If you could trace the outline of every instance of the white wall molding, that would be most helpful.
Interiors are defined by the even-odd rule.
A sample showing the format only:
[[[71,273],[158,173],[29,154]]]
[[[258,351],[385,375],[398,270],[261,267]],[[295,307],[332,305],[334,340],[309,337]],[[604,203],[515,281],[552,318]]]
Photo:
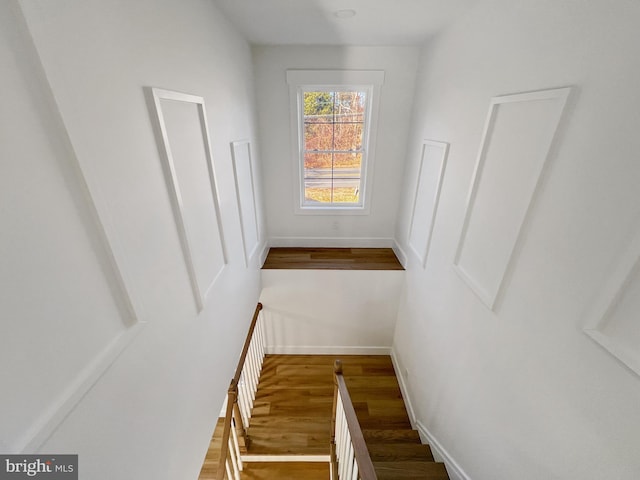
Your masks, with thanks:
[[[245,139],[231,142],[231,149],[236,198],[239,217],[245,264],[247,268],[251,263],[260,246],[261,240],[261,233],[257,215],[257,209],[255,189],[254,171],[251,146],[250,141]]]
[[[204,97],[173,91],[148,87],[148,91],[152,95],[155,116],[154,121],[158,136],[158,149],[163,160],[178,232],[198,311],[202,311],[213,287],[227,263],[227,259],[220,211],[217,185],[212,156]],[[180,184],[180,164],[186,162],[175,149],[191,140],[181,132],[177,138],[170,138],[172,134],[165,109],[171,104],[196,105],[198,126],[193,131],[200,131],[203,151],[194,150],[190,150],[187,157],[191,162],[199,160],[198,155],[202,153],[208,178],[207,186],[212,203],[207,211],[195,207],[187,202],[188,192],[196,192],[195,181],[189,190]],[[208,260],[214,271],[205,271],[205,262],[196,260],[204,258]],[[196,204],[201,208],[204,198],[196,198]],[[182,180],[193,180],[193,171],[191,177],[187,176]],[[163,109],[163,100],[173,102],[164,104]],[[218,243],[216,246],[211,240]]]
[[[638,283],[640,276],[640,230],[633,238],[628,247],[623,253],[612,274],[596,297],[591,315],[587,322],[584,332],[599,345],[633,371],[636,375],[640,375],[640,335],[631,335],[629,330],[634,330],[637,317],[637,309],[632,305],[627,305],[626,311],[627,315],[621,318],[615,315],[628,301],[630,297],[637,297]]]
[[[124,249],[115,233],[115,229],[107,202],[87,162],[83,162],[78,156],[46,71],[24,15],[23,7],[15,0],[10,4],[17,20],[16,25],[20,32],[25,50],[23,54],[27,61],[42,92],[50,122],[55,131],[76,175],[78,186],[82,191],[86,199],[86,205],[94,221],[94,226],[98,235],[111,271],[117,292],[116,296],[123,305],[123,320],[125,325],[130,326],[140,322],[144,311],[144,306],[138,296],[133,295],[130,287],[133,282],[130,275],[130,264]]]
[[[278,237],[269,237],[269,245],[272,247],[316,247],[339,248],[392,248],[394,244],[393,238],[371,237]]]
[[[409,247],[417,257],[424,269],[426,265],[436,220],[440,196],[446,165],[449,147],[448,143],[424,139],[422,143],[422,152],[418,170],[409,230],[407,235]]]
[[[57,393],[51,393],[50,401],[14,439],[0,442],[5,451],[31,453],[37,451],[93,387],[110,366],[130,344],[147,323],[142,320],[145,309],[139,297],[133,294],[130,262],[117,234],[109,207],[95,175],[88,162],[82,160],[78,155],[48,76],[21,6],[18,2],[11,2],[14,24],[19,37],[22,65],[34,81],[33,89],[38,91],[38,101],[42,104],[43,120],[51,130],[53,150],[65,159],[61,166],[78,195],[85,213],[82,223],[89,237],[96,238],[95,256],[105,268],[104,272],[115,302],[118,306],[122,328],[111,338],[105,339],[106,346],[69,373],[72,380]]]
[[[245,320],[238,312],[255,307],[260,281],[257,269],[227,268],[215,286],[206,310],[197,317],[149,114],[151,105],[139,86],[150,83],[191,88],[217,107],[208,117],[220,189],[223,226],[229,242],[240,245],[239,231],[235,230],[231,164],[224,161],[230,139],[254,136],[257,115],[252,100],[251,49],[243,37],[220,18],[219,11],[209,3],[188,0],[183,4],[142,5],[134,10],[123,4],[97,4],[85,9],[55,9],[49,5],[10,0],[24,15],[35,47],[11,29],[2,29],[0,55],[12,74],[2,76],[2,88],[13,93],[2,120],[8,120],[6,134],[24,147],[13,159],[6,141],[0,150],[13,161],[4,182],[33,201],[12,204],[7,220],[26,218],[24,231],[33,242],[9,244],[17,268],[5,270],[17,279],[9,291],[14,302],[2,309],[12,332],[20,333],[2,358],[9,360],[22,350],[25,357],[2,376],[14,390],[0,402],[10,414],[0,429],[0,450],[47,451],[54,445],[77,445],[83,459],[83,477],[96,479],[197,477],[202,461],[194,451],[205,451],[213,428],[212,419],[228,385],[221,380],[232,366],[233,343],[223,339],[238,336]],[[169,63],[162,44],[167,32],[159,25],[179,18],[190,25],[174,38],[189,53]],[[185,428],[173,429],[174,445],[162,444],[153,449],[135,448],[146,438],[156,437],[172,426],[177,415],[183,415]],[[181,372],[210,381],[194,395],[184,391],[195,388]],[[1,25],[23,26],[7,14],[8,6],[0,8]],[[176,347],[170,369],[163,369],[168,341]],[[131,386],[140,383],[140,370],[145,370],[144,386],[131,395]],[[105,24],[104,18],[127,18],[126,25]],[[84,180],[92,206],[80,194],[80,180]],[[95,207],[97,223],[90,222],[90,207]],[[75,161],[84,179],[73,177]],[[105,230],[104,250],[96,231]],[[116,456],[120,460],[106,465],[103,458]],[[39,159],[27,164],[21,161],[22,156]],[[212,338],[209,348],[201,348],[205,338]],[[161,462],[169,455],[178,460],[173,463]],[[21,283],[13,271],[24,272]],[[82,71],[82,79],[68,73]],[[22,234],[22,224],[11,232]],[[159,21],[146,23],[150,14]],[[58,190],[67,196],[50,196]],[[242,263],[237,247],[237,267]],[[27,179],[32,172],[37,182]],[[39,222],[44,227],[37,237]]]
[[[266,354],[289,354],[312,355],[391,355],[391,347],[387,346],[322,346],[286,345],[268,345],[266,348]]]
[[[431,448],[435,460],[444,463],[451,480],[471,480],[471,477],[466,473],[455,459],[451,455],[447,450],[421,421],[417,421],[417,429],[424,443],[427,443]]]
[[[557,141],[557,132],[571,88],[567,87],[492,97],[468,196],[464,220],[454,260],[454,269],[469,287],[489,309],[493,310],[502,295],[511,272],[514,256],[521,242],[522,233],[530,219],[531,208],[540,189],[541,178]],[[519,158],[518,164],[513,162],[513,158]]]
[[[62,422],[77,406],[80,401],[91,389],[106,371],[133,341],[147,323],[139,323],[126,330],[111,341],[109,345],[100,353],[79,373],[75,379],[63,392],[58,398],[53,400],[49,407],[38,417],[30,427],[13,446],[12,451],[28,453],[37,452],[39,447],[44,443]]]
[[[269,242],[265,241],[261,247],[260,249],[259,262],[259,268],[261,268],[266,260],[269,250],[270,247]]]

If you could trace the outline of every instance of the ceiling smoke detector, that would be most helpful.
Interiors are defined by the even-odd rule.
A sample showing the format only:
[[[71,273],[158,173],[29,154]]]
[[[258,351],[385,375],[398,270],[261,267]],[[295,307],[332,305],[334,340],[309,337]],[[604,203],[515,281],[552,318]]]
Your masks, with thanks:
[[[356,11],[352,9],[342,9],[344,10],[339,10],[334,12],[335,17],[344,19],[345,18],[351,18],[355,16],[356,15]]]

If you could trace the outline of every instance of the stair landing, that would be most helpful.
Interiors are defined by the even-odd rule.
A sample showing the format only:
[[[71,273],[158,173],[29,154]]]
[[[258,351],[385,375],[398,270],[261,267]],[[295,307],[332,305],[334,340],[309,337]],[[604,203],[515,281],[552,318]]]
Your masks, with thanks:
[[[271,248],[262,269],[313,269],[336,270],[404,270],[391,248],[299,248]]]

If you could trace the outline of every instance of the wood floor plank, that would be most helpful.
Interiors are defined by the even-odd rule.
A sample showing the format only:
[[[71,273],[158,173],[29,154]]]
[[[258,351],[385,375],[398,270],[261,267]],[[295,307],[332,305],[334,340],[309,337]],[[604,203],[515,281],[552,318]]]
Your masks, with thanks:
[[[324,269],[347,270],[404,270],[392,249],[388,248],[292,248],[274,247],[269,250],[263,269]]]
[[[437,480],[449,480],[444,464],[435,462],[420,462],[408,461],[406,462],[374,462],[375,469],[379,480],[397,480],[404,479]]]
[[[201,470],[198,480],[216,480],[216,476],[222,442],[221,441],[223,432],[224,422],[224,418],[219,418],[218,420],[204,461]]]

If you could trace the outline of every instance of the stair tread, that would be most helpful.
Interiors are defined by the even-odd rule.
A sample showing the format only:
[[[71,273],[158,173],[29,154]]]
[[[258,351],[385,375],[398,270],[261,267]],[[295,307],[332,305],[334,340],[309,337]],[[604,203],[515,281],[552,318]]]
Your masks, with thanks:
[[[246,464],[241,476],[242,480],[273,480],[285,478],[303,478],[306,480],[327,480],[329,477],[329,466],[325,463],[287,462],[252,462]]]
[[[368,449],[370,456],[373,461],[408,461],[412,460],[425,461],[433,461],[434,459],[429,446],[416,443],[375,443],[368,445]]]
[[[378,429],[373,428],[369,429],[363,429],[363,435],[367,444],[378,443],[416,443],[420,444],[421,442],[419,434],[417,430],[407,429]]]
[[[395,430],[402,429],[410,429],[411,425],[409,419],[400,417],[390,416],[381,416],[365,417],[358,412],[358,420],[362,429],[376,428],[377,429],[391,429]]]
[[[398,461],[396,462],[373,462],[376,473],[379,480],[411,479],[434,480],[449,480],[444,464],[430,461]]]

